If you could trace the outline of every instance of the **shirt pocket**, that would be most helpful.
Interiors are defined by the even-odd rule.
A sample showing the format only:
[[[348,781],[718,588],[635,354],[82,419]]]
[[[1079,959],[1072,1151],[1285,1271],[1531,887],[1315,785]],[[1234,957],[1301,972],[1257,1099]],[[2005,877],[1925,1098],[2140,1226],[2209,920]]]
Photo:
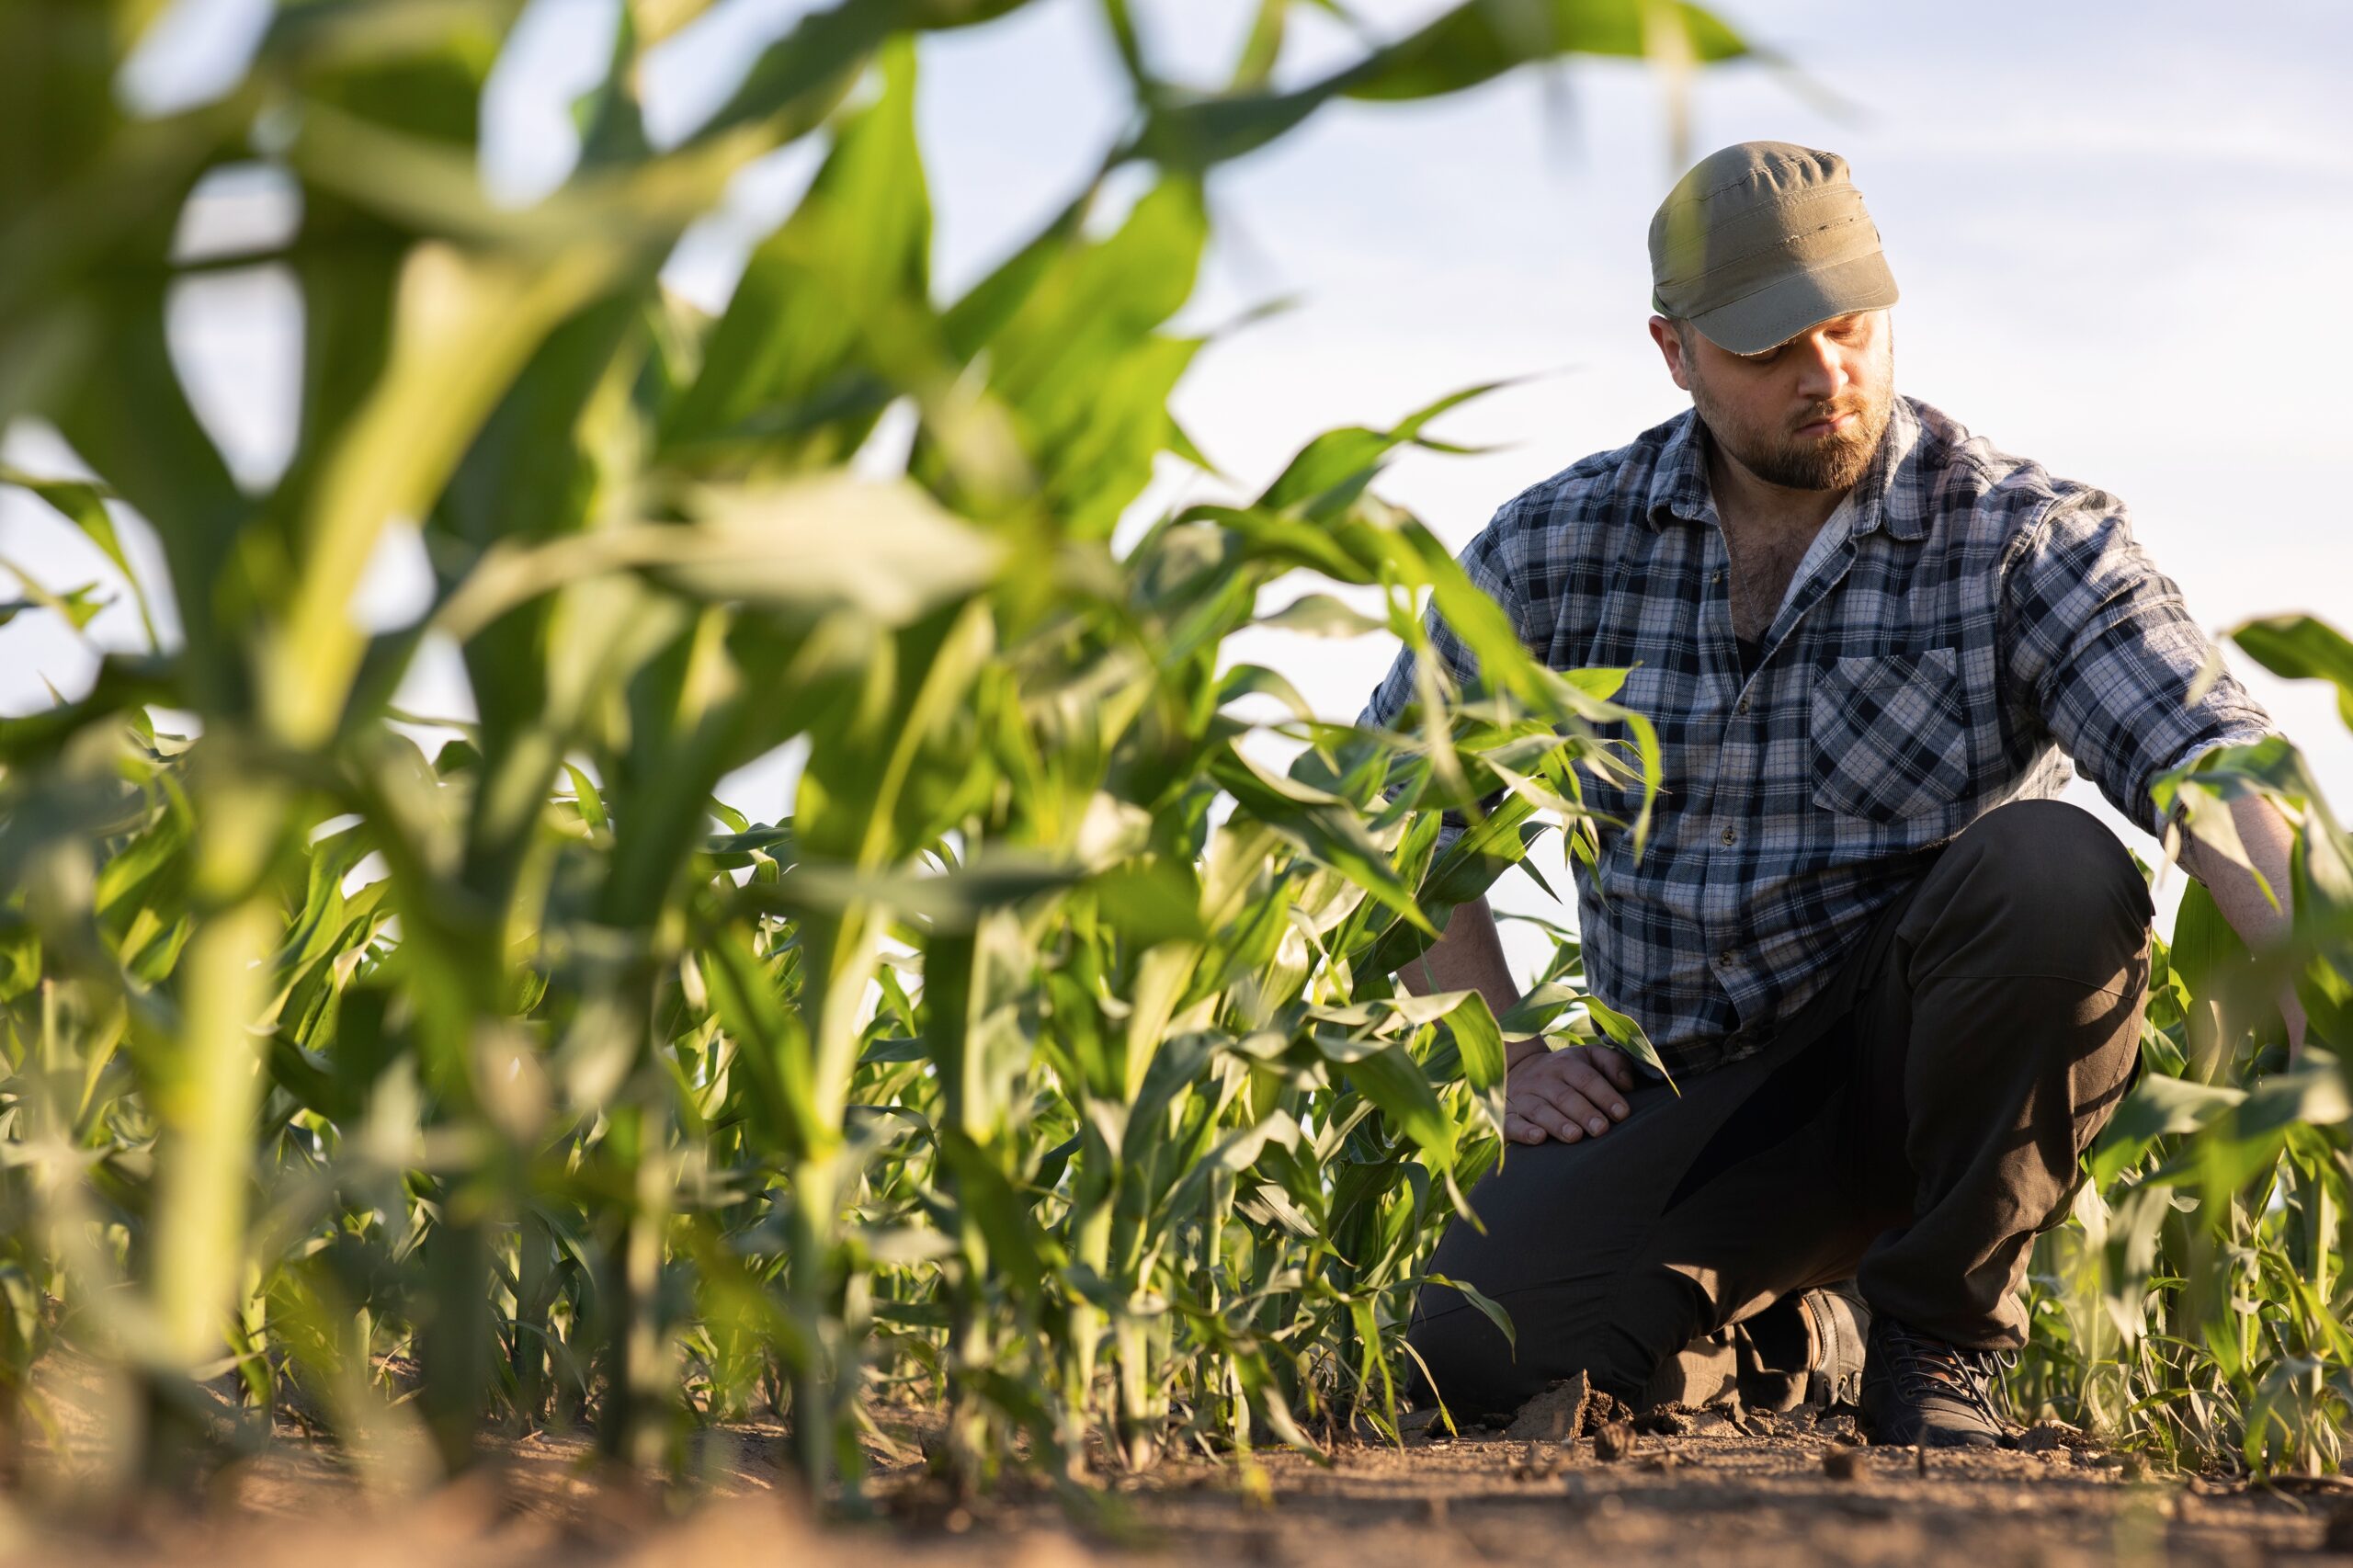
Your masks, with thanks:
[[[1819,676],[1812,694],[1810,712],[1813,803],[1828,811],[1884,823],[1899,822],[1951,806],[1969,790],[1968,734],[1954,649],[1931,647],[1917,653],[1841,658]]]

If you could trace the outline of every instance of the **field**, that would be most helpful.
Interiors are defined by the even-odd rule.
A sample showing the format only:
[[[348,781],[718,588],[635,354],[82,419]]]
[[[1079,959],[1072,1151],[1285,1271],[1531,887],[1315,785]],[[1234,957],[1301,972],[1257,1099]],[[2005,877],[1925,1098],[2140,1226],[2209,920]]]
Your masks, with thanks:
[[[1594,1439],[1529,1449],[1492,1433],[1336,1449],[1328,1463],[1274,1453],[1245,1474],[1210,1460],[1176,1460],[1100,1496],[1081,1514],[1040,1487],[1010,1487],[962,1501],[910,1456],[938,1419],[914,1411],[873,1441],[875,1517],[819,1527],[778,1473],[790,1437],[756,1425],[711,1435],[693,1509],[597,1473],[584,1439],[531,1438],[451,1488],[352,1530],[363,1507],[343,1479],[294,1442],[219,1480],[208,1517],[161,1507],[98,1527],[21,1528],[0,1561],[51,1561],[63,1550],[95,1563],[309,1562],[329,1551],[356,1568],[426,1559],[489,1568],[590,1562],[655,1565],[771,1558],[819,1565],[890,1559],[925,1564],[1053,1568],[1180,1562],[1433,1568],[1592,1554],[1641,1568],[1694,1562],[1803,1565],[2030,1563],[2060,1568],[2102,1563],[2327,1564],[2353,1558],[2353,1486],[2335,1480],[2273,1486],[2153,1476],[2136,1461],[2100,1448],[2055,1445],[2039,1453],[1917,1454],[1850,1447],[1852,1423],[1701,1414],[1678,1433],[1644,1432],[1616,1462],[1596,1459]]]
[[[1647,723],[1610,701],[1623,672],[1545,669],[1421,521],[1380,496],[1381,470],[1475,388],[1384,426],[1308,433],[1270,483],[1113,535],[1160,460],[1209,465],[1166,408],[1200,342],[1171,331],[1213,230],[1207,179],[1342,97],[1378,104],[1464,93],[1539,58],[1641,54],[1687,72],[1746,51],[1733,30],[1693,6],[1458,7],[1303,85],[1273,85],[1292,0],[1270,0],[1215,90],[1161,81],[1120,0],[1101,7],[1135,97],[1132,128],[1064,210],[960,298],[937,298],[916,95],[922,37],[1017,11],[1021,0],[843,0],[769,47],[706,120],[655,146],[636,97],[645,55],[704,10],[692,0],[625,5],[567,182],[529,207],[488,200],[474,159],[484,85],[520,5],[340,0],[279,6],[241,78],[198,106],[142,114],[113,85],[159,7],[142,0],[15,0],[0,16],[25,124],[0,222],[0,424],[41,426],[78,466],[0,479],[40,498],[108,563],[98,581],[24,585],[0,621],[136,604],[144,641],[106,650],[92,687],[0,723],[0,1427],[17,1529],[97,1553],[193,1550],[171,1533],[76,1534],[112,1511],[237,1532],[361,1503],[506,1561],[620,1551],[642,1514],[654,1554],[782,1526],[776,1498],[667,1522],[701,1493],[772,1492],[850,1529],[913,1531],[941,1560],[1176,1545],[1298,1562],[1533,1551],[1559,1528],[1639,1562],[1719,1539],[1856,1562],[2011,1551],[2209,1555],[2319,1545],[2352,1405],[2352,843],[2285,742],[2211,755],[2158,789],[2227,853],[2230,799],[2261,791],[2299,827],[2291,943],[2250,956],[2196,891],[2158,957],[2139,1087],[2097,1150],[2074,1221],[2043,1240],[2016,1406],[2091,1430],[2115,1464],[2018,1454],[1829,1478],[1814,1430],[1648,1435],[1629,1461],[1549,1464],[1521,1445],[1449,1438],[1404,1405],[1403,1323],[1434,1242],[1496,1158],[1506,1040],[1649,1052],[1631,1023],[1586,994],[1573,933],[1507,1017],[1472,993],[1410,997],[1389,976],[1509,867],[1554,876],[1607,834],[1645,835],[1658,780]],[[165,331],[176,285],[246,270],[287,282],[303,301],[300,440],[266,486],[233,475],[175,373]],[[1226,646],[1251,626],[1427,642],[1442,617],[1480,660],[1468,687],[1432,659],[1399,732],[1358,731]],[[805,138],[825,150],[814,182],[714,317],[666,292],[661,267],[741,169]],[[261,251],[189,255],[176,218],[208,177],[254,167],[300,191],[299,220]],[[2353,725],[2353,642],[2293,614],[2239,626],[2235,645],[2279,676],[2333,683]],[[434,587],[415,622],[370,630],[349,611],[381,541],[417,533]],[[723,777],[789,748],[802,759],[789,816],[755,823],[715,798]],[[463,664],[472,712],[414,714],[393,694],[427,648]],[[2312,1020],[2311,1048],[2289,1063],[2272,996],[2292,983]],[[910,421],[912,444],[876,471],[885,417]],[[153,536],[164,572],[133,570],[131,530]],[[1441,852],[1442,807],[1475,824]]]

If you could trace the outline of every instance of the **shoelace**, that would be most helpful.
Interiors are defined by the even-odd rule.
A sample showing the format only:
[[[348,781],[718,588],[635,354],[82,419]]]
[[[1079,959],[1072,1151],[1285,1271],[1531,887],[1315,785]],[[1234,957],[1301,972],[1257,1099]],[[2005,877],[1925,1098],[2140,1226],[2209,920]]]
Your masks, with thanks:
[[[1955,1399],[1999,1428],[2004,1419],[1993,1404],[1992,1381],[1995,1373],[2017,1363],[2013,1353],[1971,1350],[1911,1331],[1890,1322],[1883,1331],[1883,1346],[1894,1364],[1889,1369],[1902,1398],[1917,1404],[1933,1396]]]

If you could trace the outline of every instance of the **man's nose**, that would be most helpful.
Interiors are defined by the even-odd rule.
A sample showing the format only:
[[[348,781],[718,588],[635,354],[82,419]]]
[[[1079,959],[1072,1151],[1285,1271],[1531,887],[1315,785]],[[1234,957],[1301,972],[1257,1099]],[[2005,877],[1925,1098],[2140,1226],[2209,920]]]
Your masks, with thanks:
[[[1812,400],[1825,401],[1837,395],[1850,381],[1838,346],[1824,332],[1804,334],[1795,344],[1800,394]]]

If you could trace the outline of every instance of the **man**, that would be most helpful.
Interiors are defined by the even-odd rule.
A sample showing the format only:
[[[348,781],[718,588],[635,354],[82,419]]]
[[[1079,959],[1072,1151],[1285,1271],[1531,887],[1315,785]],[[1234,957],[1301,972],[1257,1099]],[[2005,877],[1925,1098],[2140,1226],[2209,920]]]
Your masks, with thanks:
[[[1576,871],[1585,960],[1593,994],[1642,1024],[1675,1080],[1664,1085],[1617,1053],[1515,1043],[1506,1092],[1508,1159],[1472,1196],[1485,1229],[1454,1226],[1432,1266],[1509,1311],[1518,1350],[1455,1290],[1427,1289],[1410,1337],[1445,1399],[1474,1414],[1506,1409],[1574,1370],[1631,1401],[1691,1342],[1850,1277],[1870,1312],[1860,1403],[1878,1441],[1982,1447],[2004,1438],[1994,1387],[2001,1354],[2025,1342],[2020,1285],[2032,1236],[2064,1217],[2079,1161],[2135,1073],[2152,905],[2129,854],[2091,815],[2056,801],[2069,756],[2128,817],[2158,833],[2151,781],[2211,747],[2256,740],[2270,723],[2229,677],[2190,694],[2210,650],[2173,586],[2135,546],[2117,499],[2006,455],[1892,385],[1893,278],[1842,158],[1766,142],[1712,153],[1679,181],[1653,221],[1654,340],[1693,410],[1515,496],[1464,551],[1463,564],[1552,667],[1632,666],[1620,699],[1656,723],[1664,757],[1660,807],[1644,853],[1608,827],[1595,867]],[[1439,942],[1400,978],[1414,991],[1478,988],[1500,1014],[1518,999],[1484,900],[1456,909]],[[2185,860],[2253,947],[2279,941],[2289,923],[2244,869],[2193,845]],[[2239,836],[2271,889],[2288,889],[2289,828],[2268,805],[2238,807]],[[1363,721],[1392,728],[1414,692],[1409,652],[1375,691]],[[1434,618],[1434,644],[1460,682],[1476,665]],[[1639,799],[1598,786],[1587,802],[1629,820]],[[2294,1049],[2303,1028],[2291,996],[2281,1001]]]

